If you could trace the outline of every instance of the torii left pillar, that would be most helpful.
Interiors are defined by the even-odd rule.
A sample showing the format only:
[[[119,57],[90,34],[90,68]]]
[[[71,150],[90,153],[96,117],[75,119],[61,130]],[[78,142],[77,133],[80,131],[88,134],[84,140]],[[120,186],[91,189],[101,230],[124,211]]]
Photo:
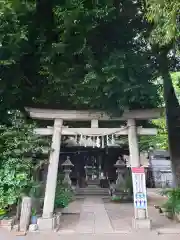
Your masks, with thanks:
[[[50,154],[48,171],[47,175],[46,186],[45,194],[43,211],[42,218],[38,219],[38,226],[39,230],[50,230],[54,229],[56,224],[56,220],[54,214],[53,215],[54,209],[54,203],[56,190],[57,178],[58,171],[59,159],[61,141],[61,137],[63,121],[62,119],[55,119],[54,122],[54,126],[52,140],[51,149]]]

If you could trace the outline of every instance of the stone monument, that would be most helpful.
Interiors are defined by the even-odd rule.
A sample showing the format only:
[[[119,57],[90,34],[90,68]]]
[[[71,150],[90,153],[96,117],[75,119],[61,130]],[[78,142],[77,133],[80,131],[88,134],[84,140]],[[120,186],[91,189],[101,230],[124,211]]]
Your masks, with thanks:
[[[32,203],[32,199],[29,197],[23,197],[21,207],[20,223],[19,230],[22,232],[26,232],[29,226],[30,222],[31,213]]]

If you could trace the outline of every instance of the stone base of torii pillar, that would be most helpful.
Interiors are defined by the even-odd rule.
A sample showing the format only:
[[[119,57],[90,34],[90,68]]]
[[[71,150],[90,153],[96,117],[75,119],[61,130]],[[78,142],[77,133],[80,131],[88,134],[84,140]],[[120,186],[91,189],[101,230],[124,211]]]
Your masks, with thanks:
[[[152,221],[148,218],[144,218],[144,213],[142,212],[143,217],[142,219],[138,218],[138,219],[133,218],[132,221],[132,228],[137,230],[140,229],[148,229],[150,230],[152,226]]]

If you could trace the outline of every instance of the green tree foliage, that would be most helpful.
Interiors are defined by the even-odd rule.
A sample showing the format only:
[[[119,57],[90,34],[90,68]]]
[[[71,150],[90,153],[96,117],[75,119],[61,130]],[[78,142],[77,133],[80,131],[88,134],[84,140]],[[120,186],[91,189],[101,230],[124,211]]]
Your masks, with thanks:
[[[154,136],[151,140],[151,146],[157,147],[160,149],[164,149],[168,150],[168,135],[166,123],[166,117],[164,116],[163,118],[154,120],[152,122],[156,127],[157,125],[158,132],[157,136]],[[178,100],[179,103],[180,101],[180,72],[172,72],[171,75],[173,86],[175,90],[175,94]],[[160,95],[163,100],[163,92],[160,92]],[[162,81],[161,78],[160,81]],[[162,104],[165,105],[165,104],[166,103]]]
[[[41,75],[41,66],[43,66],[43,56],[46,40],[43,34],[40,30],[41,27],[38,23],[39,19],[38,12],[40,11],[34,1],[17,1],[5,0],[0,2],[0,32],[1,30],[0,39],[0,79],[1,77],[0,86],[0,106],[1,110],[12,109],[23,109],[25,103],[27,104],[33,100],[36,96],[40,94],[42,88],[46,83],[46,79],[42,73]],[[41,17],[43,15],[46,13],[41,13]],[[45,23],[46,16],[44,19],[44,25]]]
[[[179,29],[180,22],[180,18],[179,20],[180,14],[179,10],[180,8],[180,1],[178,0],[171,0],[173,1],[165,0],[146,0],[147,8],[147,17],[149,21],[153,23],[153,25],[152,38],[153,42],[157,42],[161,45],[166,45],[170,43],[175,40],[178,40],[180,36],[180,27]]]
[[[167,130],[165,117],[163,118],[157,119],[152,121],[155,126],[157,127],[158,133],[157,135],[153,137],[151,141],[152,141],[151,147],[152,146],[156,148],[161,149],[168,150],[168,135]]]
[[[153,57],[150,50],[147,45],[143,36],[147,28],[146,22],[143,20],[143,16],[140,4],[133,1],[129,0],[120,4],[116,1],[108,2],[109,1],[96,2],[75,0],[71,1],[17,1],[4,0],[2,5],[0,6],[1,14],[0,22],[1,30],[0,40],[1,44],[0,50],[1,62],[1,92],[0,99],[2,109],[13,108],[23,108],[25,104],[30,105],[35,103],[56,105],[59,104],[61,108],[85,108],[114,109],[119,112],[125,108],[154,107],[159,100],[156,93],[157,89],[152,83],[155,72]]]
[[[172,74],[171,72],[171,77],[173,82],[173,86],[175,90],[175,94],[177,98],[179,103],[180,103],[180,72],[173,72]]]
[[[169,60],[173,52],[178,56],[179,34],[179,10],[180,4],[178,0],[169,1],[167,0],[156,0],[158,1],[151,0],[147,0],[145,5],[146,9],[146,14],[147,18],[152,25],[153,29],[151,33],[151,42],[153,45],[153,49],[157,56],[157,60],[159,68],[159,72],[163,80],[164,96],[166,111],[167,126],[168,132],[169,148],[171,159],[173,164],[174,176],[174,185],[180,184],[180,174],[179,167],[180,163],[179,148],[180,135],[178,117],[177,117],[179,110],[179,103],[175,91],[173,84],[172,78],[170,74],[170,65]]]
[[[32,153],[36,154],[37,153],[41,152],[42,146],[43,146],[42,141],[39,137],[32,132],[35,126],[34,124],[27,124],[19,111],[14,112],[8,112],[9,120],[9,125],[0,125],[0,209],[8,206],[14,204],[24,191],[24,194],[33,184],[32,177],[32,173],[34,166],[32,159]]]
[[[162,118],[151,121],[153,127],[157,128],[157,135],[153,136],[141,136],[139,139],[139,146],[141,151],[146,150],[144,151],[148,151],[150,148],[157,149],[161,149],[168,150],[168,136],[166,124],[165,118],[164,117]]]
[[[151,121],[152,125],[157,128],[158,132],[159,133],[155,136],[142,136],[140,139],[140,148],[143,150],[147,150],[151,147],[155,148],[156,149],[163,149],[167,150],[169,149],[168,142],[168,135],[166,123],[166,117],[164,116],[163,118],[157,119]],[[173,82],[173,88],[174,86],[176,96],[179,102],[180,102],[180,87],[179,83],[180,77],[180,72],[174,72],[170,74]],[[162,106],[166,105],[163,102],[163,90],[159,91],[160,97],[162,100]],[[158,80],[159,84],[162,84],[162,78],[161,78],[159,79]]]

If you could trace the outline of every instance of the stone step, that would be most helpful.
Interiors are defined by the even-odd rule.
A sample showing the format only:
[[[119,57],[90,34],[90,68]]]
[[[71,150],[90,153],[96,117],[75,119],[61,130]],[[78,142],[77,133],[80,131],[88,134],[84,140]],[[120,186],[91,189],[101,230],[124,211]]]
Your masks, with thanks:
[[[76,196],[101,196],[106,197],[104,196],[109,196],[109,193],[102,193],[88,192],[80,192],[76,193]]]
[[[89,185],[85,188],[88,189],[103,189],[99,187],[100,186],[94,185]],[[82,188],[81,187],[81,189],[82,189]]]
[[[90,192],[99,193],[109,193],[109,190],[104,191],[106,190],[103,191],[101,190],[102,191],[96,190],[97,191],[93,190],[78,190],[75,192],[79,193],[81,192],[85,193],[89,193],[87,192],[92,193]]]
[[[105,192],[110,190],[107,188],[93,187],[86,187],[84,188],[76,188],[76,191],[89,191],[87,190],[92,191],[90,190],[97,191]]]
[[[109,189],[105,188],[92,188],[86,187],[88,188],[82,188],[76,189],[76,195],[99,195],[103,196],[101,195],[108,196],[109,194]]]

